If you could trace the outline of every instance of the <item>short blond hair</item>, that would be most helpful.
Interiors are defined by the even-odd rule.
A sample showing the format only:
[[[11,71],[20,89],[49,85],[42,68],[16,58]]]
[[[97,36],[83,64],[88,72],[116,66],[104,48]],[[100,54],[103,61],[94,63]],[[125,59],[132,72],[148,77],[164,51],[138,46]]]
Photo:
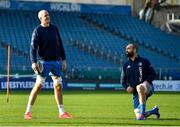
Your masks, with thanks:
[[[40,10],[38,13],[38,15],[39,21],[41,17],[43,12],[49,12],[46,10]]]

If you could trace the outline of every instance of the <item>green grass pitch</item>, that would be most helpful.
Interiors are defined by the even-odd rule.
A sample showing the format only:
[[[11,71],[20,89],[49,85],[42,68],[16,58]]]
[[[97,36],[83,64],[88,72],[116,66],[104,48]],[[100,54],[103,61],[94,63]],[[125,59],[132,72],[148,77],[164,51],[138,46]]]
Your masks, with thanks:
[[[0,91],[0,126],[126,126],[180,126],[180,93],[156,93],[148,100],[147,105],[148,110],[156,104],[158,104],[160,108],[161,116],[161,120],[156,120],[153,116],[148,119],[144,121],[138,121],[134,119],[134,115],[132,105],[132,95],[125,93],[121,91],[64,91],[64,100],[65,110],[69,112],[73,115],[74,119],[58,119],[58,112],[56,104],[54,98],[53,91],[41,91],[33,108],[33,120],[24,120],[23,117],[27,102],[30,91],[11,91],[10,100],[8,104],[6,101],[6,94],[4,91]]]

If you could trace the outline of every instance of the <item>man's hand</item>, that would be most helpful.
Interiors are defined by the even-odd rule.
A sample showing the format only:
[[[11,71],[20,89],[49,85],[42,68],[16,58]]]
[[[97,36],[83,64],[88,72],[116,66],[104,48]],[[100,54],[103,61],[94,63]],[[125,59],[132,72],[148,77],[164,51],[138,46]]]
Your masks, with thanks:
[[[67,64],[66,60],[63,60],[62,63],[62,69],[65,70],[67,69]]]
[[[39,73],[39,67],[37,63],[32,63],[32,67],[33,71],[37,74]]]
[[[128,87],[127,87],[126,91],[129,93],[133,93],[134,89],[134,88],[130,86]]]

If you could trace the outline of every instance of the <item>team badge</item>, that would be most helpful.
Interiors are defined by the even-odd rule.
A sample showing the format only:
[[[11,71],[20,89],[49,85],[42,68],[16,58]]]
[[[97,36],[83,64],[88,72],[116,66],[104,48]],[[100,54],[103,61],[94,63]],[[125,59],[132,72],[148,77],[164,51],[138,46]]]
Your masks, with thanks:
[[[127,69],[131,68],[130,64],[129,66],[128,64]]]
[[[138,66],[142,66],[142,62],[140,62],[139,61]]]

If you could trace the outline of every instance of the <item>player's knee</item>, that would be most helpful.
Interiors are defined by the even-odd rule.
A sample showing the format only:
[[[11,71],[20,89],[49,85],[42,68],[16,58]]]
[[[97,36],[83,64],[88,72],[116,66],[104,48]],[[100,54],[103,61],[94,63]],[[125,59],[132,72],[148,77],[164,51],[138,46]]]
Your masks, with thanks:
[[[54,77],[53,80],[54,85],[57,86],[61,86],[62,84],[62,78],[60,77]]]
[[[36,84],[39,86],[45,83],[45,78],[40,76],[37,76],[36,80]]]
[[[143,92],[144,91],[144,87],[141,85],[137,85],[139,86],[136,86],[137,91],[139,92]]]
[[[36,88],[34,88],[36,92],[40,91],[42,87],[42,86],[45,82],[45,78],[42,77],[38,75],[36,78],[36,82],[34,87]]]
[[[42,86],[41,84],[36,84],[35,86],[35,90],[38,92],[41,90]]]
[[[57,85],[54,86],[54,87],[57,91],[61,91],[61,85],[59,84]]]

